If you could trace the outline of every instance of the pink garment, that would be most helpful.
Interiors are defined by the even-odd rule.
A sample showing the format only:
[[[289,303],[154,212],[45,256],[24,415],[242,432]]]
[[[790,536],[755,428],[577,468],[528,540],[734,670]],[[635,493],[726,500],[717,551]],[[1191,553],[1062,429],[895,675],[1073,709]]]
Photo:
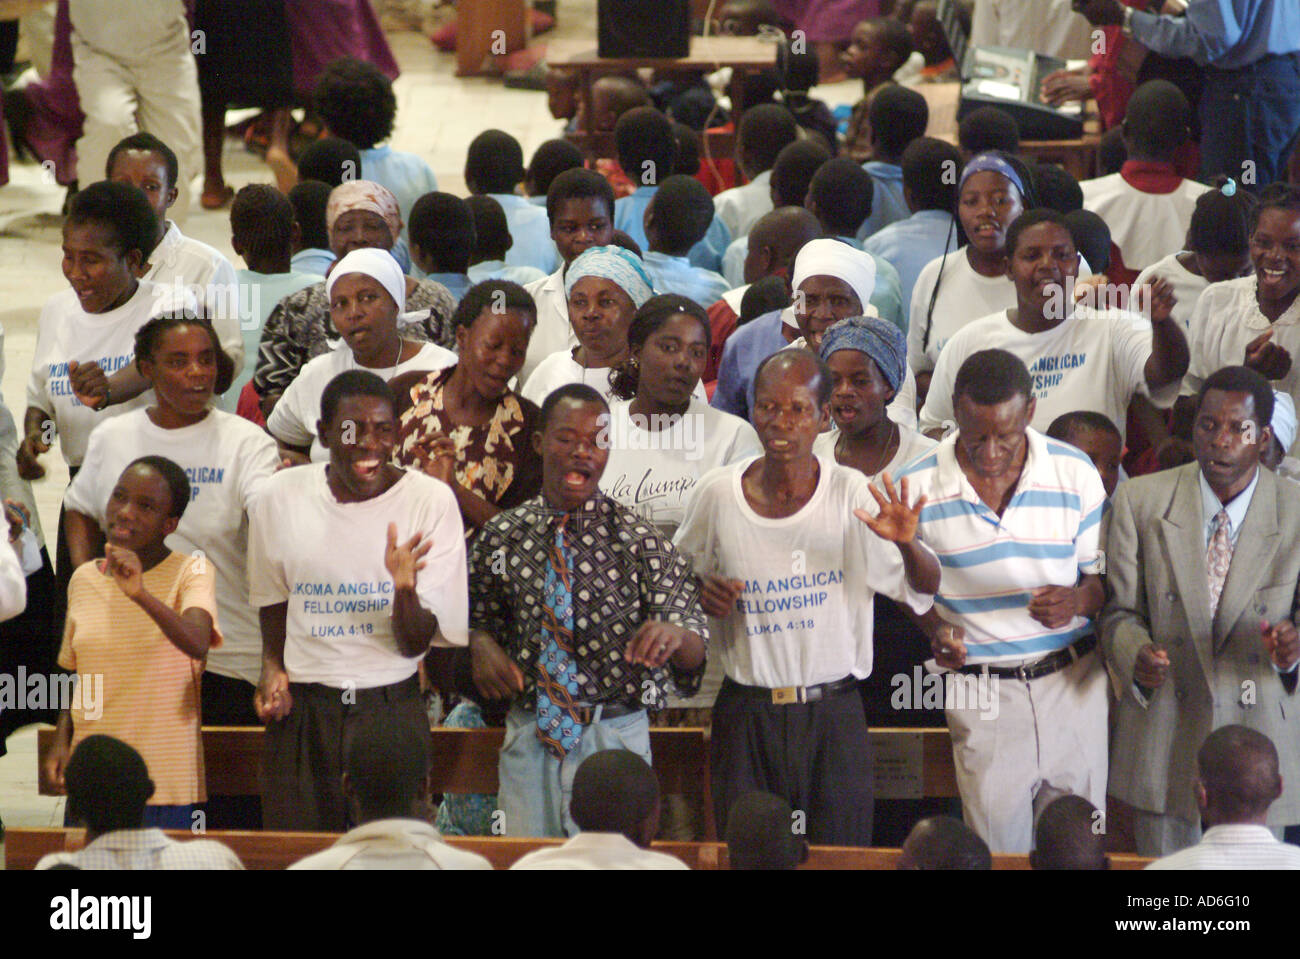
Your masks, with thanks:
[[[66,186],[77,180],[75,144],[81,135],[84,117],[80,109],[78,93],[72,79],[73,59],[70,41],[71,29],[67,0],[59,0],[56,13],[50,73],[44,78],[25,87],[23,91],[31,107],[31,114],[25,134],[26,140],[41,162],[53,161],[56,183]],[[7,154],[4,165],[7,183]]]
[[[830,42],[834,43],[847,42],[854,28],[859,22],[880,15],[880,0],[772,0],[772,6],[779,16],[793,23],[796,29],[804,30],[809,42],[816,43]]]
[[[285,0],[285,13],[289,29],[293,60],[294,92],[299,97],[309,101],[314,86],[323,69],[332,61],[347,56],[370,62],[391,79],[397,79],[400,71],[369,0]]]

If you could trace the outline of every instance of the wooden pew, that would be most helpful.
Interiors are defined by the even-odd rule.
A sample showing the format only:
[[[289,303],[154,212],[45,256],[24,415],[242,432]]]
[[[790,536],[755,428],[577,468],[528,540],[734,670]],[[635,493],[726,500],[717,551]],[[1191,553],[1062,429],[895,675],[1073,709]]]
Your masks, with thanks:
[[[268,870],[282,868],[331,845],[338,836],[324,833],[211,832],[204,837],[220,841],[233,850],[248,869]],[[5,842],[5,870],[31,869],[46,853],[76,850],[84,845],[83,829],[37,829],[15,828],[8,830]],[[813,846],[803,870],[895,870],[900,849]],[[496,869],[506,869],[529,851],[561,844],[562,840],[495,837],[449,837],[448,844],[485,856]],[[725,844],[657,842],[653,849],[678,857],[694,870],[710,871],[729,868]],[[993,857],[994,870],[1028,870],[1028,856],[998,854]],[[1111,855],[1112,869],[1141,869],[1152,860],[1128,855]],[[168,835],[180,840],[195,838],[187,831],[168,831]]]

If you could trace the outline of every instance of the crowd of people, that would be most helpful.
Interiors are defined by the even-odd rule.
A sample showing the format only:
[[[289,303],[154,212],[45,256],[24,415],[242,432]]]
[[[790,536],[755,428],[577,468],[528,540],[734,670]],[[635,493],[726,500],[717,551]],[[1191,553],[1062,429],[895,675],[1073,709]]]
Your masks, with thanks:
[[[1216,153],[1210,115],[1161,77],[1131,85],[1119,116],[1119,165],[1086,182],[1022,155],[1014,118],[991,108],[965,118],[957,145],[929,137],[923,85],[944,72],[931,3],[855,24],[845,64],[870,86],[844,137],[817,132],[817,111],[785,95],[735,104],[735,183],[721,190],[690,156],[699,139],[628,76],[598,98],[618,153],[598,166],[562,139],[544,143],[529,160],[510,132],[484,130],[465,155],[466,199],[439,190],[423,159],[388,148],[396,106],[384,64],[351,57],[326,64],[313,91],[321,137],[230,198],[231,244],[246,268],[183,233],[168,211],[183,199],[186,161],[162,131],[135,131],[84,157],[63,227],[64,289],[43,306],[21,428],[0,405],[9,550],[0,548],[0,639],[23,668],[100,678],[103,696],[62,703],[56,717],[4,716],[0,728],[54,717],[57,731],[41,772],[92,841],[41,865],[238,868],[219,843],[176,843],[157,830],[258,828],[345,834],[299,868],[486,868],[486,860],[440,841],[444,833],[570,838],[515,868],[682,868],[650,841],[699,838],[703,811],[685,796],[661,795],[650,765],[652,725],[709,727],[712,815],[735,868],[796,868],[814,845],[900,845],[902,868],[989,868],[992,853],[1031,853],[1035,868],[1106,868],[1108,851],[1129,848],[1170,868],[1300,864],[1300,710],[1300,463],[1296,463],[1300,297],[1300,183],[1286,181],[1283,137],[1239,138],[1257,181]],[[1280,2],[1192,0],[1181,17],[1120,13],[1125,36],[1159,51],[1222,63],[1209,8],[1254,11],[1245,36],[1300,74],[1300,26]],[[877,800],[870,725],[947,725],[961,803]],[[429,797],[429,721],[504,728],[497,795]],[[207,796],[201,726],[265,726],[260,799]],[[49,551],[30,494],[56,441],[72,476]],[[1112,3],[1076,4],[1093,24],[1113,23]]]

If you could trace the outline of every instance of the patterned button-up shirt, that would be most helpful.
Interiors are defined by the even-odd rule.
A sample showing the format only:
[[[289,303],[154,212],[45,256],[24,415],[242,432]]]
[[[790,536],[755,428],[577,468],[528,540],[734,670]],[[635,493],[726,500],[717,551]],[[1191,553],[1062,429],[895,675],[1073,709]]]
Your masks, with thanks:
[[[57,865],[71,865],[83,870],[240,870],[244,867],[233,851],[217,841],[202,839],[179,841],[172,839],[156,828],[117,830],[104,834],[76,852],[50,853],[38,862],[36,869],[45,870]]]
[[[572,562],[573,634],[580,702],[626,704],[656,711],[664,707],[669,689],[684,697],[693,694],[699,687],[704,665],[689,673],[670,666],[654,670],[624,660],[625,647],[645,620],[660,620],[694,631],[707,641],[707,619],[699,604],[699,587],[688,559],[652,526],[599,491],[565,520],[565,545]],[[490,519],[472,546],[470,557],[470,628],[488,631],[525,674],[525,689],[519,704],[529,710],[535,705],[535,664],[545,645],[542,630],[546,576],[556,529],[565,515],[540,496]]]
[[[282,394],[310,359],[330,351],[341,338],[330,322],[329,300],[324,281],[287,296],[272,309],[263,328],[253,380],[255,390],[262,396]],[[455,309],[455,301],[444,285],[424,279],[406,299],[406,313],[398,320],[403,336],[431,342],[455,351],[455,340],[450,321]]]

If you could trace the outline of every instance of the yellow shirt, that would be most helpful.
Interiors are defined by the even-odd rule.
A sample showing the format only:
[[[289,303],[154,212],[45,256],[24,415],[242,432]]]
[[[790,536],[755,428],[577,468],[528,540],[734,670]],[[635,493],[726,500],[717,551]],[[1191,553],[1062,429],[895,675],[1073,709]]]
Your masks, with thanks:
[[[97,559],[76,569],[69,584],[67,622],[58,661],[60,667],[80,673],[83,693],[88,689],[85,676],[97,675],[98,697],[81,696],[74,698],[72,748],[93,734],[110,735],[134,747],[144,759],[156,788],[150,805],[185,805],[206,801],[206,787],[200,727],[200,681],[204,664],[179,650],[145,611],[125,596],[112,578],[99,572]],[[142,575],[145,590],[179,613],[196,607],[209,613],[213,620],[212,647],[222,642],[216,626],[215,574],[211,563],[173,552],[162,562]]]

